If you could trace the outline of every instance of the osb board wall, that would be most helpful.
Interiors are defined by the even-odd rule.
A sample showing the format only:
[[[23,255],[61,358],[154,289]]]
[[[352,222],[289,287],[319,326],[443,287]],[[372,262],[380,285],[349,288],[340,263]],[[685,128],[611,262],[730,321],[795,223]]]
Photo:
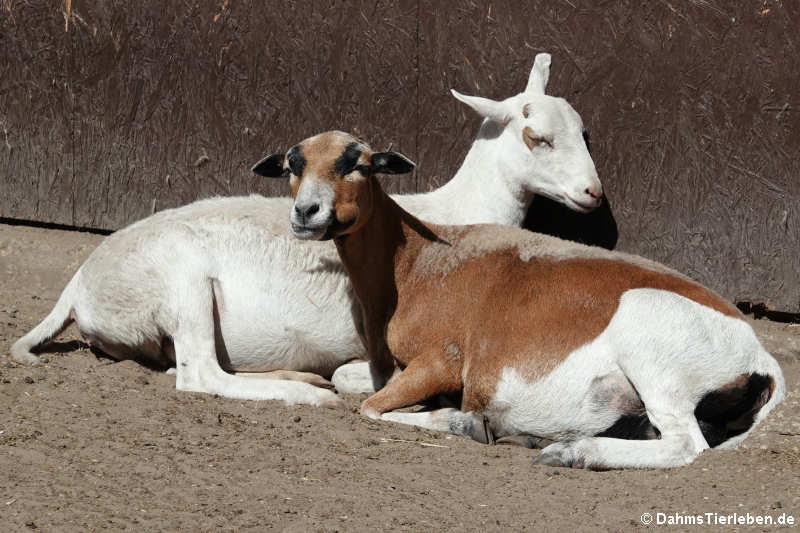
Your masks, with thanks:
[[[500,99],[522,90],[535,54],[542,50],[554,54],[549,93],[566,97],[581,114],[591,136],[591,148],[610,203],[594,215],[580,216],[542,199],[535,199],[527,226],[633,252],[668,263],[736,301],[764,302],[776,309],[800,312],[800,114],[800,41],[794,36],[800,23],[800,3],[758,0],[678,2],[620,1],[596,2],[440,2],[422,0],[353,2],[315,1],[102,2],[25,0],[0,2],[0,216],[89,227],[116,228],[161,209],[216,194],[287,194],[286,184],[256,179],[247,169],[264,154],[282,150],[303,137],[332,128],[356,132],[378,149],[398,149],[419,163],[414,176],[383,179],[390,191],[425,191],[446,181],[458,168],[480,121],[448,94],[450,88]]]

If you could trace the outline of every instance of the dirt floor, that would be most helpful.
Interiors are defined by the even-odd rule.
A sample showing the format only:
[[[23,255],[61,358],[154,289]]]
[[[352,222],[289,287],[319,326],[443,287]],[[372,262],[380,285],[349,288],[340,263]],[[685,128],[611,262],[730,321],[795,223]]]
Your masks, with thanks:
[[[800,325],[752,321],[764,344],[782,363],[790,395],[737,451],[707,451],[691,466],[674,469],[597,472],[533,466],[531,460],[538,452],[515,447],[487,446],[434,432],[367,420],[357,414],[360,397],[350,397],[346,411],[284,406],[274,402],[244,402],[174,390],[174,377],[127,362],[117,363],[94,356],[70,327],[44,365],[28,367],[8,361],[9,346],[48,313],[68,279],[103,237],[85,233],[0,225],[0,531],[265,531],[365,531],[626,530],[667,528],[654,522],[681,519],[684,524],[672,529],[692,531],[705,528],[684,523],[699,516],[716,530],[773,531],[790,517],[798,524],[800,514]],[[774,526],[725,525],[721,520],[747,520],[747,514],[774,519]],[[642,525],[642,513],[651,513],[654,525]]]

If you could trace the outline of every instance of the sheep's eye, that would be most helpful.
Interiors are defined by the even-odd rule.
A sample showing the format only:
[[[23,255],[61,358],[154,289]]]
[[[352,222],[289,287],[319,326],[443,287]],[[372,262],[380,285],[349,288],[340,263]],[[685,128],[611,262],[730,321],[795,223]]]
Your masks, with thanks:
[[[283,177],[288,177],[291,175],[291,171],[290,168],[286,167],[288,168],[284,168],[281,175]]]
[[[552,140],[546,137],[540,136],[534,133],[532,129],[527,126],[523,131],[523,140],[530,150],[532,150],[536,147],[548,147],[552,148],[553,146]]]

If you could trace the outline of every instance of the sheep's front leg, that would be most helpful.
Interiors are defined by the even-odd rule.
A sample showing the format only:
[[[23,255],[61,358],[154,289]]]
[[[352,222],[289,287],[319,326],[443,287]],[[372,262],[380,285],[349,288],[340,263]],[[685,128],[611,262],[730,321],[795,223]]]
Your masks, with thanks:
[[[317,374],[307,372],[303,372],[284,370],[277,370],[266,372],[234,372],[234,375],[249,378],[253,378],[271,380],[278,380],[302,382],[311,385],[325,389],[335,389],[336,387],[334,383]],[[166,370],[166,374],[171,375],[176,375],[176,368],[173,367]],[[367,374],[369,369],[366,369]]]
[[[401,372],[395,375],[389,383],[362,403],[361,414],[373,418],[377,418],[385,412],[415,404],[439,394],[451,394],[460,392],[462,388],[460,361],[445,357],[439,350],[419,355]]]
[[[305,372],[286,370],[274,370],[276,371],[258,372],[234,372],[236,376],[269,380],[281,380],[301,382],[309,384],[318,387],[328,389],[334,389],[334,383],[317,374],[309,372]]]
[[[453,434],[468,437],[484,444],[494,444],[495,440],[487,419],[479,413],[471,412],[463,412],[454,408],[443,408],[438,410],[411,413],[401,412],[388,412],[380,415],[379,419]]]

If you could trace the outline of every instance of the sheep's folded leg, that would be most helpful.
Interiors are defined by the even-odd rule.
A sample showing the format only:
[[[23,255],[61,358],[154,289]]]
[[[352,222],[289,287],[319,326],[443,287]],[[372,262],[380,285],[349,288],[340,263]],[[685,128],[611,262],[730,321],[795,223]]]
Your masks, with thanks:
[[[309,372],[305,372],[286,370],[277,370],[265,372],[235,372],[234,375],[244,377],[271,380],[282,380],[302,382],[318,387],[328,389],[333,389],[335,388],[332,382],[317,374]]]

